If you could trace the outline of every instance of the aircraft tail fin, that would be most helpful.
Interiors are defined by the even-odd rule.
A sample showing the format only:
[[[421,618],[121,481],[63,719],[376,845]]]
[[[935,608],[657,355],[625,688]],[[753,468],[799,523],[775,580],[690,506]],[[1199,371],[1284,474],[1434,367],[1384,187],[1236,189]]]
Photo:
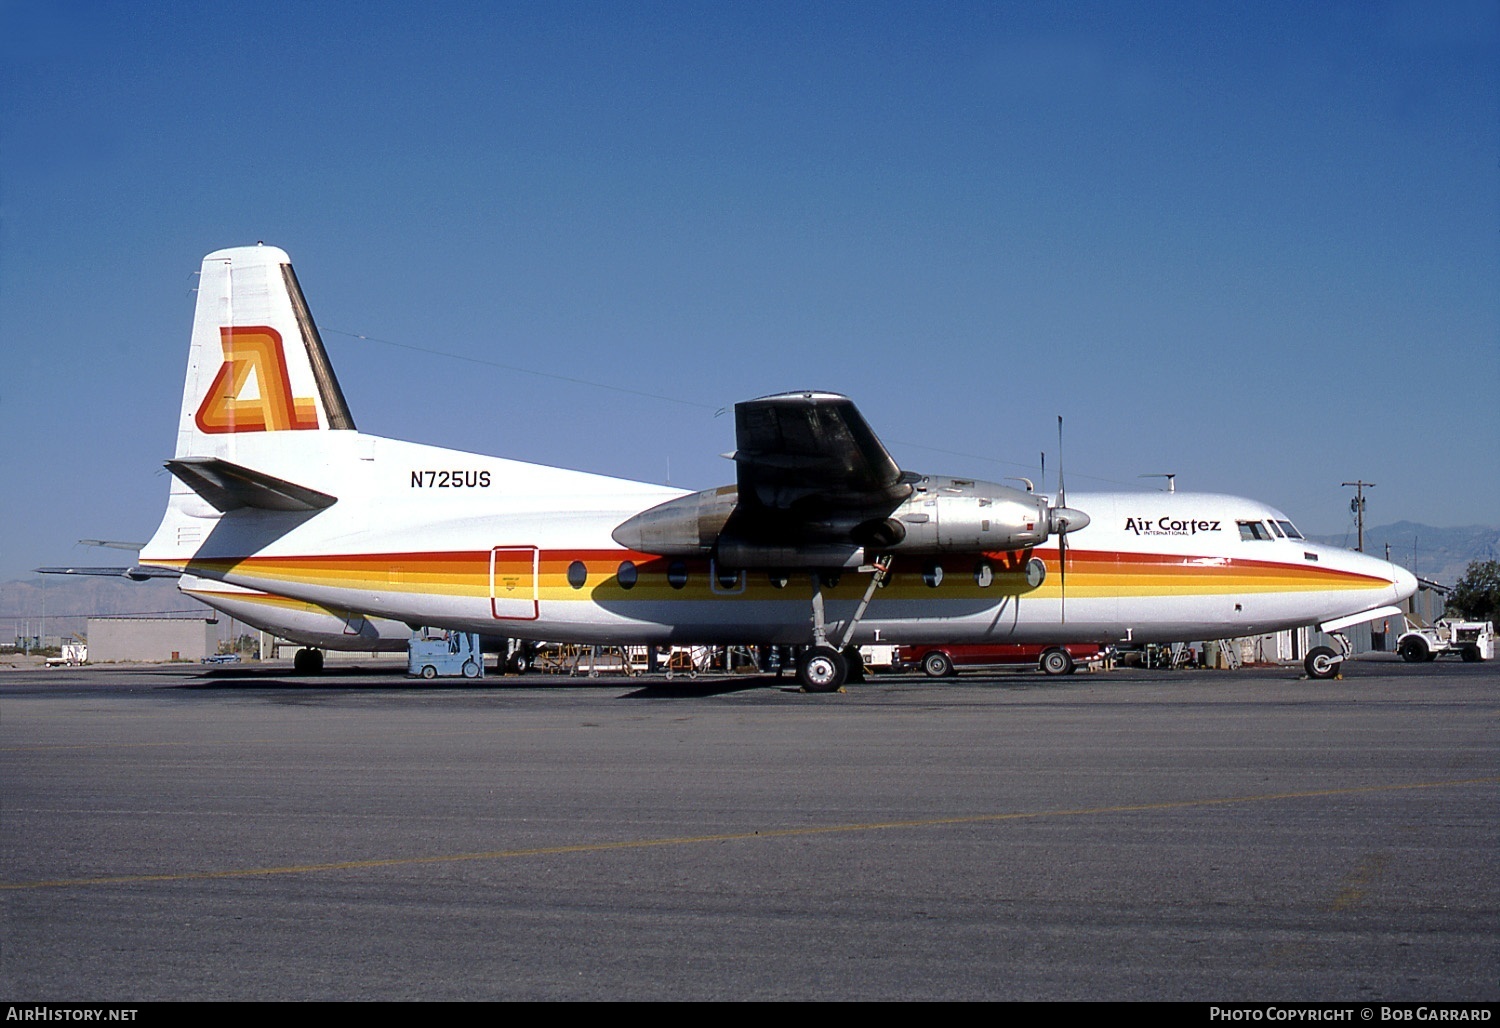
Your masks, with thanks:
[[[261,245],[218,250],[203,259],[175,457],[234,457],[235,439],[254,432],[355,430],[355,426],[286,252],[274,247]]]

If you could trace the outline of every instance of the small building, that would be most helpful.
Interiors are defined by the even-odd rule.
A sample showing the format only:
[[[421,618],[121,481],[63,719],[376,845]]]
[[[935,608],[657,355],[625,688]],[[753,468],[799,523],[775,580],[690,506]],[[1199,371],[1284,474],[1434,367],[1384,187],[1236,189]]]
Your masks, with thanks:
[[[144,661],[148,662],[180,660],[196,662],[218,650],[217,622],[212,619],[192,618],[92,617],[88,621],[88,641],[90,662]]]

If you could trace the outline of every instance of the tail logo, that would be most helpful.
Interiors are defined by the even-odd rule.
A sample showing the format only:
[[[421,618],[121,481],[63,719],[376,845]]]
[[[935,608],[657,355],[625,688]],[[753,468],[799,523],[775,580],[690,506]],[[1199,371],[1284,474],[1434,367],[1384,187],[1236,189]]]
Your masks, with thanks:
[[[264,326],[220,328],[224,361],[196,414],[196,423],[203,432],[212,434],[315,429],[319,427],[315,399],[293,397],[281,337],[275,329]],[[257,395],[247,398],[243,396],[253,372]]]

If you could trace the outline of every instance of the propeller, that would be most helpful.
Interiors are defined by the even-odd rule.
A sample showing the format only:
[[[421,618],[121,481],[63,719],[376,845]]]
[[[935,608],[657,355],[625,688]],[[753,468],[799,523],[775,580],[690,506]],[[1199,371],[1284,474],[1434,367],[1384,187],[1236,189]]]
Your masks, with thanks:
[[[1066,622],[1066,598],[1067,536],[1069,532],[1084,528],[1090,523],[1090,517],[1082,511],[1070,508],[1066,504],[1066,496],[1063,469],[1063,417],[1058,415],[1059,446],[1058,451],[1058,504],[1049,509],[1049,531],[1056,534],[1058,539],[1059,556],[1060,620]]]

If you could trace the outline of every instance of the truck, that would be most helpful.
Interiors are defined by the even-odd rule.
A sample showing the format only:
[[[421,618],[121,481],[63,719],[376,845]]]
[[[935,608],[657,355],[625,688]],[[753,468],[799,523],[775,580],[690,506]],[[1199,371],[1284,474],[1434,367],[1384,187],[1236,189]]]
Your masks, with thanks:
[[[56,657],[50,657],[45,660],[45,667],[81,666],[87,663],[87,644],[75,642],[66,642],[61,645],[60,655]]]
[[[471,679],[484,677],[484,668],[480,637],[477,633],[450,632],[444,639],[413,638],[408,645],[408,675],[428,679],[439,677],[462,677]]]
[[[1030,666],[1048,675],[1073,674],[1080,666],[1091,670],[1103,664],[1110,656],[1110,649],[1095,643],[1057,645],[1021,644],[993,644],[905,645],[897,647],[893,667],[896,671],[919,667],[929,677],[944,677],[956,674],[959,667]]]
[[[1397,653],[1407,662],[1431,661],[1444,654],[1457,654],[1466,662],[1494,660],[1495,632],[1492,622],[1468,621],[1449,618],[1438,619],[1432,626],[1425,626],[1406,618],[1406,630],[1397,641]]]

